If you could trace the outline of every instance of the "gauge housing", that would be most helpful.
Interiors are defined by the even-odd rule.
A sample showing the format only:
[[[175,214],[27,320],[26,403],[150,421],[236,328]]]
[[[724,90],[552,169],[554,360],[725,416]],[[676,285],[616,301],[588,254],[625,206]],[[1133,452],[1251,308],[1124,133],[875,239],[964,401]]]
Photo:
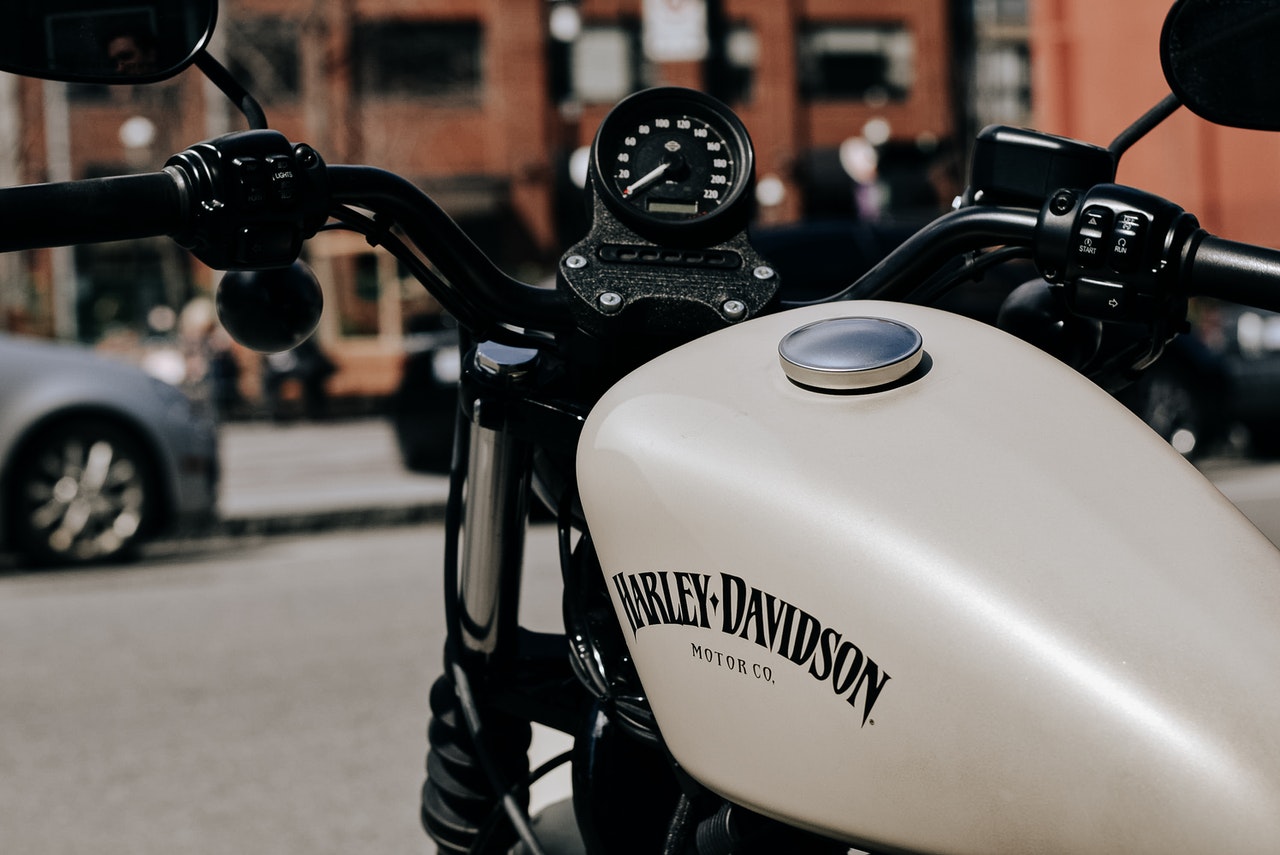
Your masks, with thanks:
[[[659,87],[638,92],[619,103],[601,123],[592,146],[590,177],[592,188],[613,215],[639,235],[658,244],[684,246],[709,246],[747,227],[754,200],[754,153],[746,128],[734,113],[718,100],[699,91],[675,87]]]

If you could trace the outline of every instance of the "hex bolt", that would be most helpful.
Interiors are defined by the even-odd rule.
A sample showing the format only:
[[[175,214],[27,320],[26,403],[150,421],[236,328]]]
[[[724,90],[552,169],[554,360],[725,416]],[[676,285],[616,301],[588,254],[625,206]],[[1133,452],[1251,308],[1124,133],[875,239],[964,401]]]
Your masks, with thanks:
[[[725,302],[722,307],[722,311],[726,318],[732,321],[738,321],[745,317],[747,313],[747,306],[740,300],[732,299]]]
[[[1066,191],[1062,191],[1055,195],[1050,204],[1050,209],[1053,214],[1061,216],[1069,212],[1075,204],[1075,199],[1074,194]]]
[[[754,268],[753,275],[760,280],[767,280],[773,278],[775,274],[774,269],[766,265],[761,265]]]
[[[571,269],[581,269],[587,266],[587,260],[583,255],[574,254],[565,259],[565,266]]]
[[[622,296],[614,292],[604,292],[598,296],[597,301],[598,307],[604,314],[615,314],[621,310],[623,306],[623,300]]]

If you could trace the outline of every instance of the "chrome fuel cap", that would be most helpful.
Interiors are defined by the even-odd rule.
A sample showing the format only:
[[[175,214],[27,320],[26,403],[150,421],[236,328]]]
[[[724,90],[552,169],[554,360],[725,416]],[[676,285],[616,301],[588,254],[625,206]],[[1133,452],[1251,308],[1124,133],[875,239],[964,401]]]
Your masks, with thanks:
[[[797,328],[786,335],[779,344],[779,355],[782,367],[789,378],[799,385],[827,391],[869,390],[890,385],[903,379],[919,365],[923,356],[923,341],[919,332],[909,325],[889,319],[870,317],[846,317],[825,319]]]

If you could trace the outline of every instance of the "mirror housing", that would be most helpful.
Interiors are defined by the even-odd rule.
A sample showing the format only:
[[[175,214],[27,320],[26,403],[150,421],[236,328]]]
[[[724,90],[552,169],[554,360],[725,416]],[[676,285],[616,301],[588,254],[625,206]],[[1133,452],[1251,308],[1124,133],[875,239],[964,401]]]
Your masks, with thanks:
[[[313,271],[302,262],[296,261],[288,267],[250,271],[234,270],[226,272],[216,288],[215,305],[220,322],[235,341],[248,348],[263,353],[276,353],[291,349],[310,336],[317,328],[323,309],[323,295],[321,287]]]
[[[1280,130],[1280,44],[1280,0],[1249,0],[1245,2],[1223,2],[1219,0],[1177,0],[1166,18],[1161,37],[1161,59],[1166,80],[1176,97],[1195,114],[1218,125],[1257,130]]]
[[[142,84],[170,78],[189,66],[207,46],[216,21],[217,0],[143,0],[113,7],[98,0],[42,0],[38,3],[21,0],[0,0],[0,70],[24,76],[81,83],[118,84]]]

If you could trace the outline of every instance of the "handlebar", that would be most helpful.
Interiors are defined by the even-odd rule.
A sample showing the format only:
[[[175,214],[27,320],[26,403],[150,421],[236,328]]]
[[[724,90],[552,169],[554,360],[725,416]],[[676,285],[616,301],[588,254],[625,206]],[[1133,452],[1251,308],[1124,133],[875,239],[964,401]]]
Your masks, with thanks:
[[[175,157],[159,172],[0,189],[4,228],[0,233],[0,252],[168,235],[175,237],[213,267],[240,267],[217,247],[238,241],[242,251],[249,237],[272,252],[259,267],[287,264],[328,215],[349,205],[364,207],[392,220],[469,303],[494,323],[553,333],[573,327],[573,316],[564,293],[523,283],[504,274],[424,192],[396,174],[366,166],[325,166],[310,148],[290,144],[275,132],[251,131],[196,146]],[[1036,247],[1038,264],[1056,254],[1073,253],[1081,220],[1076,213],[1108,204],[1126,218],[1133,211],[1153,210],[1151,245],[1166,261],[1140,275],[1159,282],[1168,296],[1209,296],[1280,312],[1280,251],[1218,238],[1195,227],[1194,219],[1170,203],[1132,189],[1101,184],[1068,206],[1055,209],[1052,200],[1042,211],[992,206],[967,207],[941,216],[908,239],[840,297],[903,299],[954,256],[995,245]],[[264,202],[242,168],[256,156],[288,181]],[[250,230],[255,212],[265,225]]]
[[[466,233],[424,192],[407,180],[393,173],[367,166],[335,165],[328,167],[327,174],[332,199],[336,202],[361,205],[389,215],[451,283],[466,283],[468,295],[501,322],[546,331],[569,329],[573,321],[564,294],[555,290],[534,287],[506,275],[474,244]]]
[[[1184,267],[1184,274],[1189,294],[1214,297],[1270,311],[1280,311],[1280,251],[1233,241],[1204,233],[1191,249]]]
[[[1002,243],[1031,246],[1038,224],[1037,212],[1025,209],[994,207],[969,207],[950,212],[934,220],[914,234],[867,273],[843,295],[851,299],[900,299],[957,255]]]
[[[177,172],[166,170],[161,172],[12,187],[0,189],[0,209],[3,213],[3,227],[0,231],[0,252],[78,244],[142,238],[173,234],[187,225],[189,207],[185,186]]]

